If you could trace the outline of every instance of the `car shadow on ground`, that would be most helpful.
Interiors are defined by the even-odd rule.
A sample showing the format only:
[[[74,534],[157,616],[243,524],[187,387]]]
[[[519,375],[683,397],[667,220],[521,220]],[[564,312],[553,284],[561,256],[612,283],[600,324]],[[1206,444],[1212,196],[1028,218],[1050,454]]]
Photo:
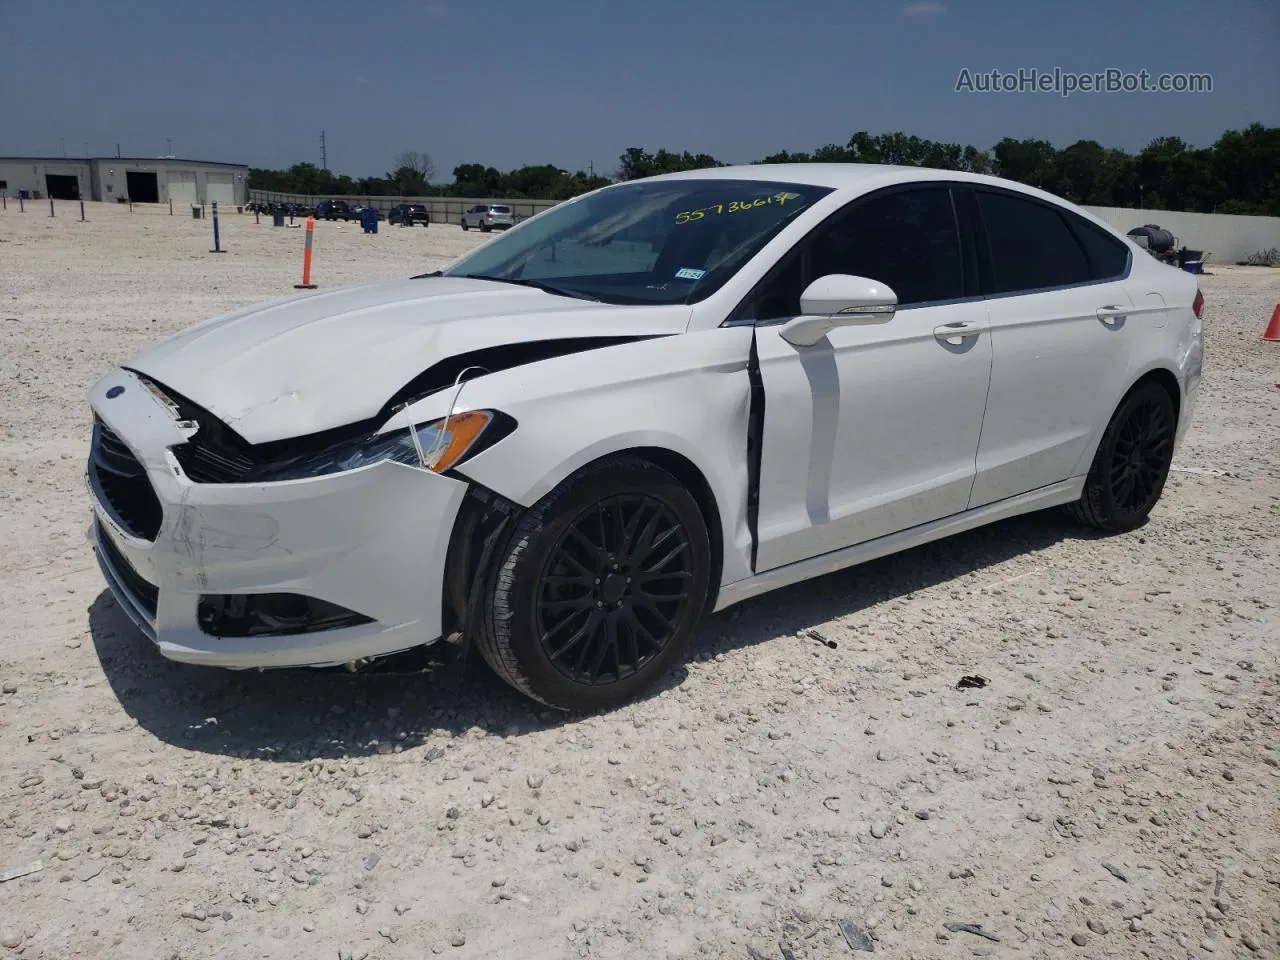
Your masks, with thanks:
[[[164,742],[208,754],[292,762],[326,758],[370,756],[413,748],[478,728],[488,734],[512,737],[576,720],[576,716],[545,710],[511,690],[484,666],[474,651],[462,681],[451,684],[429,675],[304,670],[232,671],[174,663],[160,656],[104,590],[88,608],[90,630],[101,666],[119,702],[141,727]],[[1050,511],[1009,520],[767,594],[708,618],[695,639],[690,657],[702,657],[775,639],[995,565],[1012,558],[1042,551],[1065,539],[1090,539],[1093,535]],[[659,684],[653,695],[681,685],[688,671],[679,666]]]
[[[1089,541],[1104,536],[1051,510],[1006,520],[808,581],[746,601],[708,619],[703,628],[703,644],[693,655],[707,655],[802,631],[874,606],[987,569],[1015,558],[1032,556],[1066,540]],[[983,586],[993,586],[1002,579],[994,573],[981,581]]]

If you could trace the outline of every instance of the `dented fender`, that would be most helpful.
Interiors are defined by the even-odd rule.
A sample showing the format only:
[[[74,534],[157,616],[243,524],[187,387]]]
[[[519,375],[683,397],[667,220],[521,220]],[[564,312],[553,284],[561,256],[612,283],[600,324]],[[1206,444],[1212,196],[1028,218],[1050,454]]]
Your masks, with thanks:
[[[703,475],[714,497],[724,538],[723,583],[742,578],[750,574],[750,535],[747,523],[748,478],[746,453],[750,389],[747,367],[753,331],[748,327],[730,327],[624,343],[553,358],[483,376],[440,391],[401,410],[383,428],[392,430],[470,410],[498,410],[518,423],[511,435],[464,461],[453,471],[523,506],[532,506],[580,468],[610,454],[643,447],[662,449],[685,458]]]

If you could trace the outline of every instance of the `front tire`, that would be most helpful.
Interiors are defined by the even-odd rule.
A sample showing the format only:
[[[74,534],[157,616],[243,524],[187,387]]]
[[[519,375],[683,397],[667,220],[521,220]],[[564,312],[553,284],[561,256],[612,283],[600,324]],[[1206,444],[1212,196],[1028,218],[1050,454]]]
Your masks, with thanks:
[[[523,515],[489,570],[485,588],[488,594],[475,635],[480,653],[500,677],[523,693],[550,706],[569,711],[588,711],[620,706],[648,690],[681,658],[704,608],[709,589],[710,541],[698,502],[675,477],[648,462],[630,457],[613,457],[587,468],[568,480]]]
[[[1177,423],[1174,402],[1165,388],[1155,381],[1146,381],[1136,386],[1123,400],[1113,416],[1100,442],[1080,500],[1066,507],[1068,514],[1080,522],[1110,533],[1133,530],[1144,523],[1160,498],[1171,466]]]

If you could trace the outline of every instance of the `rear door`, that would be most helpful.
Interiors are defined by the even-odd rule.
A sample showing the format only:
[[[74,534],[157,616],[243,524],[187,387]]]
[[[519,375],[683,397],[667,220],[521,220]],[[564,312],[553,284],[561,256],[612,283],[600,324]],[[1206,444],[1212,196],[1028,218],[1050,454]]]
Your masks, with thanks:
[[[1131,265],[1127,247],[1057,205],[1023,194],[984,186],[971,189],[965,203],[975,217],[993,350],[991,386],[977,459],[977,473],[969,505],[972,509],[1071,478],[1101,425],[1110,417],[1128,381],[1134,331],[1140,312],[1124,286]]]

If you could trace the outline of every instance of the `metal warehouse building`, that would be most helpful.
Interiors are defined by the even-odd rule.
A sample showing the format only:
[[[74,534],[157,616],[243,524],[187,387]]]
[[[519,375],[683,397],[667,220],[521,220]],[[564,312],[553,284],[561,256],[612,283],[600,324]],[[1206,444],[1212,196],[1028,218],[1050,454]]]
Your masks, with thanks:
[[[215,201],[228,206],[246,204],[249,169],[247,165],[168,158],[134,158],[122,157],[73,159],[0,157],[0,191],[11,197],[25,194],[28,198],[89,199],[108,202],[130,200],[135,203],[207,204]]]

